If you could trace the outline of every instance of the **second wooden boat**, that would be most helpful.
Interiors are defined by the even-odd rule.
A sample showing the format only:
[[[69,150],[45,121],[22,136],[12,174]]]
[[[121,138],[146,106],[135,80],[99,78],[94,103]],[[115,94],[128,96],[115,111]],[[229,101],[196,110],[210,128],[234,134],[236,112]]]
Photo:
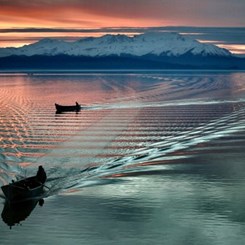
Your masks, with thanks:
[[[56,112],[60,113],[58,112],[65,112],[72,111],[79,112],[81,109],[81,105],[76,102],[76,104],[74,105],[64,106],[66,105],[60,105],[56,103],[55,102]]]

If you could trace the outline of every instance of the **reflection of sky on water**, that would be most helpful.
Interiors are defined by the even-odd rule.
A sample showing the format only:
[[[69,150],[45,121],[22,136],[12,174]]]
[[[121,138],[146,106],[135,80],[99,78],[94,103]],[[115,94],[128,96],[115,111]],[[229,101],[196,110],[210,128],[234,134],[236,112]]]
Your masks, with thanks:
[[[244,172],[244,73],[205,73],[185,73],[113,75],[32,75],[1,76],[0,102],[1,106],[0,145],[0,183],[6,183],[19,175],[30,175],[35,173],[38,165],[43,164],[49,176],[47,184],[51,190],[43,208],[37,207],[21,227],[14,227],[15,231],[9,240],[9,231],[0,222],[4,242],[9,245],[13,239],[17,240],[24,232],[26,241],[36,241],[35,236],[41,232],[47,234],[38,244],[47,244],[54,240],[64,244],[77,241],[87,244],[112,244],[116,242],[120,244],[147,244],[151,243],[160,244],[164,241],[168,244],[208,244],[240,244],[244,244],[244,214],[243,208]],[[73,104],[75,100],[86,106],[80,113],[55,114],[54,103]]]

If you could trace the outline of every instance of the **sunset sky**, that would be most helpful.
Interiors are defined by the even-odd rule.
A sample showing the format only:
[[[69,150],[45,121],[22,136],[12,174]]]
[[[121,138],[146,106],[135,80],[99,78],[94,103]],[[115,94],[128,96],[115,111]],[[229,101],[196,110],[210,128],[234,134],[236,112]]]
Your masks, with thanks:
[[[164,31],[173,31],[183,32],[183,28],[168,28],[171,27],[195,26],[195,28],[187,28],[185,34],[196,35],[199,40],[213,43],[227,47],[238,53],[245,53],[245,1],[241,0],[207,0],[203,1],[195,0],[90,0],[33,0],[29,1],[17,0],[0,0],[0,47],[20,46],[34,42],[42,38],[49,37],[56,37],[68,40],[75,40],[85,36],[99,36],[108,33],[116,34],[121,33],[132,35],[149,30],[154,27],[155,30]],[[213,27],[223,27],[221,30],[222,35],[217,36],[217,28]],[[230,28],[232,27],[241,27],[239,28]]]

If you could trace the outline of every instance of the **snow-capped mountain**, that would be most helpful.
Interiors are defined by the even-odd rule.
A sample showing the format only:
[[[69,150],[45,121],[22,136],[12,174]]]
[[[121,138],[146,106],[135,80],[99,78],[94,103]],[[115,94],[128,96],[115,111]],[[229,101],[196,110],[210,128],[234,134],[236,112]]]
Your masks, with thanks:
[[[162,32],[147,32],[147,33],[131,37],[124,35],[105,35],[101,37],[95,37],[83,38],[74,42],[69,42],[56,39],[43,39],[38,42],[18,48],[4,48],[0,49],[0,69],[245,69],[245,59],[239,58],[231,54],[228,50],[220,48],[212,44],[202,43],[187,36],[176,33]]]
[[[31,56],[35,55],[54,56],[58,55],[81,56],[94,57],[117,56],[124,56],[126,55],[139,57],[148,55],[173,57],[177,57],[189,54],[196,56],[222,56],[228,57],[232,55],[228,50],[220,48],[211,44],[202,43],[187,36],[181,35],[177,33],[161,32],[147,32],[147,33],[131,37],[124,35],[105,35],[101,37],[94,37],[84,38],[74,42],[68,42],[56,39],[43,39],[36,43],[17,48],[0,48],[0,57],[5,57],[14,55],[21,56]]]

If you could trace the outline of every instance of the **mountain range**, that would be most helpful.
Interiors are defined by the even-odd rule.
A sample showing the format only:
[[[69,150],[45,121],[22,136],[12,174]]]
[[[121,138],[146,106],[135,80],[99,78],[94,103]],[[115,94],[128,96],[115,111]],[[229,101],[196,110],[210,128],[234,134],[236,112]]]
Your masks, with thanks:
[[[132,69],[137,68],[164,69],[169,69],[173,68],[178,69],[184,68],[195,69],[245,69],[245,59],[236,57],[226,49],[220,48],[212,44],[202,43],[190,37],[176,33],[164,32],[146,32],[146,33],[130,37],[125,35],[105,35],[101,37],[93,37],[83,38],[74,42],[69,42],[57,39],[51,39],[45,38],[35,43],[18,48],[0,48],[0,69],[32,68],[47,69],[87,69],[91,68],[96,69]]]

